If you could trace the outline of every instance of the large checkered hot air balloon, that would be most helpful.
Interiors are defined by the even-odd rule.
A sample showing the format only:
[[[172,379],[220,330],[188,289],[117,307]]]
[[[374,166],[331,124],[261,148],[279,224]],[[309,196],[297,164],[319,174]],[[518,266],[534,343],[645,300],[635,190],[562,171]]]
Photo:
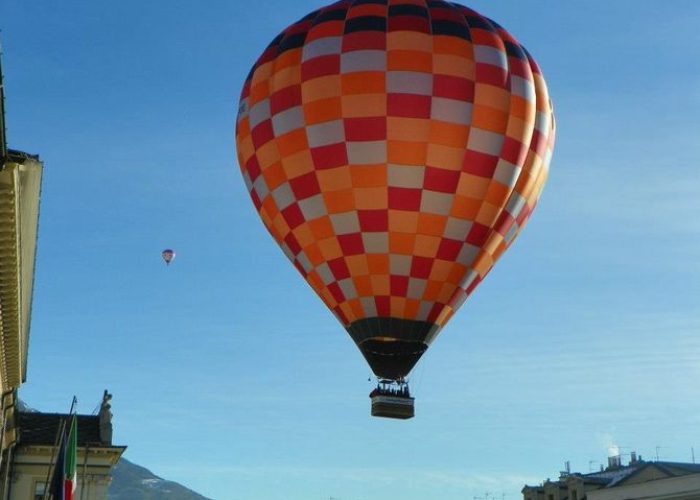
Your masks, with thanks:
[[[238,156],[245,183],[262,221],[289,259],[346,329],[381,382],[373,394],[373,414],[403,418],[413,416],[413,402],[404,383],[406,376],[452,316],[518,235],[535,207],[546,179],[554,141],[554,121],[550,100],[540,69],[525,49],[498,24],[463,6],[439,0],[342,0],[309,14],[279,34],[256,61],[242,89],[236,132]]]

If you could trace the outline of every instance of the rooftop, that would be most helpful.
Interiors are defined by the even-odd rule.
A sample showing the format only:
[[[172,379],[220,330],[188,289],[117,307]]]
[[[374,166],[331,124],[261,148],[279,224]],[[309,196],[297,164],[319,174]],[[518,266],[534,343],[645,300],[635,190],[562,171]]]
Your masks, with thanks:
[[[627,481],[636,482],[633,478],[644,471],[654,470],[663,478],[679,477],[694,474],[700,474],[700,464],[690,463],[659,461],[648,462],[640,459],[636,459],[627,465],[619,465],[611,466],[604,470],[585,474],[577,473],[571,473],[565,474],[556,481],[547,480],[544,484],[553,484],[566,489],[567,481],[574,478],[582,480],[586,483],[598,485],[603,489],[613,488],[627,483]],[[525,486],[528,490],[543,491],[545,485]]]
[[[607,488],[614,487],[643,470],[650,467],[654,467],[662,471],[669,477],[677,477],[696,473],[700,473],[700,464],[696,464],[675,462],[666,462],[662,461],[648,462],[639,460],[626,466],[621,466],[618,468],[605,470],[605,471],[581,475],[584,480],[592,480],[596,482],[604,483]]]
[[[54,446],[61,422],[68,418],[69,414],[30,412],[17,412],[17,426],[19,430],[19,444],[27,446]],[[100,436],[100,421],[99,416],[85,415],[77,415],[77,439],[79,447],[92,446],[100,446],[107,447],[112,446],[110,442],[103,441]]]

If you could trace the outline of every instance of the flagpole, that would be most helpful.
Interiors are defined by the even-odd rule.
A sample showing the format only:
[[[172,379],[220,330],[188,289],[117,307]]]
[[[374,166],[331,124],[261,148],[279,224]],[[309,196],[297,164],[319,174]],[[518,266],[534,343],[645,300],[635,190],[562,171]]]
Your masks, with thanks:
[[[63,484],[64,488],[63,495],[63,500],[74,500],[77,487],[77,417],[74,413],[70,421],[70,429],[68,435],[68,440],[65,459],[64,468]]]
[[[55,474],[55,465],[54,460],[56,460],[61,445],[65,436],[65,427],[66,423],[65,420],[61,420],[56,438],[49,465],[44,489],[44,494],[41,500],[48,500],[52,482]]]
[[[54,447],[48,469],[42,500],[48,500],[52,482],[56,472],[55,469],[55,465],[54,461],[58,459],[57,455],[64,439],[66,438],[65,433],[66,424],[68,419],[64,418],[60,422],[57,436],[56,437]],[[72,399],[68,417],[69,418],[73,416],[77,402],[77,397],[74,395]]]
[[[75,406],[77,405],[77,397],[74,395],[72,400],[70,409],[69,413],[69,417],[73,415],[75,410]]]

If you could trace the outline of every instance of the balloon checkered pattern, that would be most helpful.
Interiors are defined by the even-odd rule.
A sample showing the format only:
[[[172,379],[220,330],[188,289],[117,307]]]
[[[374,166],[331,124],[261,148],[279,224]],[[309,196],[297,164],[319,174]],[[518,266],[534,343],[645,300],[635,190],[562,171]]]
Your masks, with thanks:
[[[513,242],[534,210],[545,183],[554,142],[554,117],[541,70],[525,49],[499,25],[464,6],[438,0],[342,0],[305,16],[276,37],[253,66],[242,91],[236,130],[237,151],[243,178],[262,221],[292,263],[360,346],[369,339],[416,341],[427,346]]]

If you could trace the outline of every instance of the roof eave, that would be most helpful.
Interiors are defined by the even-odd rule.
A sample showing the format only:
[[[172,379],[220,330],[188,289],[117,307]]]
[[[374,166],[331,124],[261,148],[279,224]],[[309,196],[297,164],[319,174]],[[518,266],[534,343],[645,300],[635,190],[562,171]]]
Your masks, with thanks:
[[[43,166],[37,157],[17,152],[10,152],[5,159],[0,176],[0,354],[0,370],[4,390],[18,387],[26,378],[28,344],[36,254],[40,194]]]

